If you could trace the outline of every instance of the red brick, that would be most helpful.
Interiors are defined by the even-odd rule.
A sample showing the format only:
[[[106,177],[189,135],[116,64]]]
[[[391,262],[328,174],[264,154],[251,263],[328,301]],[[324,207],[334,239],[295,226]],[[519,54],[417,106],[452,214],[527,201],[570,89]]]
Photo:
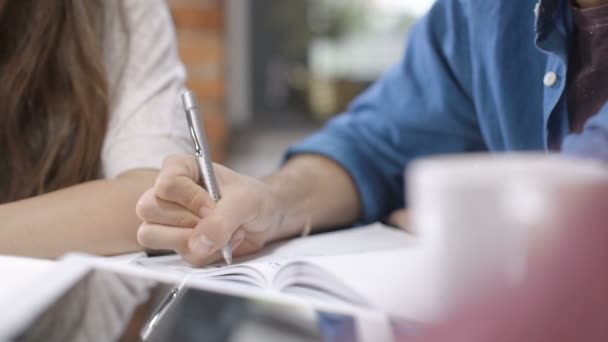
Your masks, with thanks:
[[[227,145],[229,134],[229,126],[225,117],[223,114],[217,113],[211,115],[208,113],[203,115],[204,123],[207,134],[208,141],[211,149],[212,156],[215,161],[220,163],[225,161],[225,152]]]
[[[191,5],[193,6],[177,5],[172,8],[172,12],[175,23],[178,28],[186,28],[190,30],[217,31],[224,31],[224,14],[221,8],[202,6]]]
[[[219,66],[223,67],[225,59],[224,37],[215,35],[203,34],[194,34],[190,32],[186,34],[178,34],[178,40],[179,52],[183,62],[187,65],[216,64]]]
[[[194,79],[190,79],[187,85],[189,89],[196,93],[202,103],[209,102],[218,105],[223,105],[225,98],[225,83],[223,79],[214,79],[208,80]]]

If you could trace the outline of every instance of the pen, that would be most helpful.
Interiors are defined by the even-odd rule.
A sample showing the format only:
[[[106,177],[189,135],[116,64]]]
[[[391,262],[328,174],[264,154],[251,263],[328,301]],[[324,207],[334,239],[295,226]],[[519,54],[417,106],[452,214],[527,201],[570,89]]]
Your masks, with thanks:
[[[190,91],[184,91],[181,96],[188,123],[191,136],[193,140],[200,178],[202,184],[215,202],[217,203],[221,198],[219,187],[214,173],[212,161],[205,132],[201,123],[199,111],[200,109],[196,96]],[[232,265],[232,249],[231,240],[220,250],[225,261],[228,265]]]
[[[158,306],[155,310],[151,316],[143,326],[140,332],[140,339],[143,341],[147,341],[150,337],[168,310],[172,307],[175,302],[185,289],[186,284],[190,277],[191,273],[190,273],[184,277],[181,282],[178,286],[173,288],[169,293]]]

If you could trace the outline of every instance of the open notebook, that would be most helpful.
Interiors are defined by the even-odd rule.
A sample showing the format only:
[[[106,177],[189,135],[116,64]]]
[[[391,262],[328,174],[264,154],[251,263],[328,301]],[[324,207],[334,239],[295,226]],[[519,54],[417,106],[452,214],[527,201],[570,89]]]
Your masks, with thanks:
[[[189,281],[220,281],[229,286],[247,287],[322,300],[333,300],[363,307],[377,309],[395,314],[403,314],[411,311],[411,300],[396,300],[395,295],[404,293],[406,285],[411,298],[416,292],[412,287],[415,283],[416,255],[414,246],[415,240],[404,232],[378,224],[317,235],[270,245],[258,254],[238,260],[231,266],[214,265],[198,269],[189,267],[179,256],[170,256],[138,259],[136,263],[143,266],[189,275]],[[408,301],[409,309],[404,311],[402,307],[403,301]]]

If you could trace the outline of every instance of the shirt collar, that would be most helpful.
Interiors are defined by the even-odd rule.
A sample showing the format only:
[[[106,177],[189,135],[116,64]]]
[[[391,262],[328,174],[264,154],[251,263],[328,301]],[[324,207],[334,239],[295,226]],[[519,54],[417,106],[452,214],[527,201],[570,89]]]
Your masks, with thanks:
[[[568,0],[539,0],[535,8],[536,20],[536,30],[539,35],[542,35],[549,28],[554,25],[555,21],[559,15],[560,9],[562,9],[564,5],[568,5]]]
[[[536,43],[539,48],[545,51],[554,49],[547,46],[547,40],[555,41],[556,39],[563,40],[567,46],[574,28],[574,21],[571,9],[569,5],[569,0],[539,0],[535,8],[536,20]],[[554,47],[555,43],[550,43],[550,47]]]

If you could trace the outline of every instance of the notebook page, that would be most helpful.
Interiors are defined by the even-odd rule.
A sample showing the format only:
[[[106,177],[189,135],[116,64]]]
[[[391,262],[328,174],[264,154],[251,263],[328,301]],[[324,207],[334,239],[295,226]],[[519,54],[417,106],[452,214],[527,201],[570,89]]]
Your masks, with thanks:
[[[134,261],[136,265],[165,272],[170,272],[178,274],[182,277],[191,274],[191,280],[196,281],[214,280],[238,283],[242,285],[247,285],[262,288],[267,288],[268,279],[265,274],[265,269],[257,267],[254,263],[233,265],[224,267],[220,264],[213,265],[203,268],[193,268],[179,256],[175,255],[149,258],[141,258]]]
[[[392,315],[416,319],[424,319],[429,311],[429,292],[433,288],[429,281],[429,274],[425,270],[424,264],[421,259],[423,255],[418,248],[404,248],[393,250],[372,252],[346,256],[333,256],[312,258],[305,261],[323,270],[324,276],[309,277],[310,272],[304,272],[291,276],[296,278],[290,280],[293,284],[302,281],[308,284],[312,283],[318,289],[330,291],[345,291],[345,298],[352,297],[351,292],[355,292],[363,298],[374,308]],[[335,277],[335,279],[327,279],[327,277]],[[287,292],[294,292],[293,288]]]
[[[259,253],[239,260],[241,262],[253,261],[258,262],[283,262],[293,260],[307,259],[313,257],[335,256],[356,254],[375,251],[398,249],[414,245],[415,241],[413,237],[400,230],[388,227],[379,223],[366,226],[352,228],[294,239],[269,245]]]
[[[287,294],[293,294],[326,301],[340,301],[367,308],[371,307],[370,303],[358,293],[354,291],[347,285],[343,283],[335,276],[312,262],[304,261],[296,261],[289,263],[280,269],[273,278],[272,285],[277,291]]]
[[[212,279],[225,281],[238,280],[243,280],[243,276],[251,278],[262,287],[266,287],[279,269],[290,261],[329,256],[350,255],[373,251],[398,249],[413,245],[413,238],[401,231],[377,223],[369,226],[348,229],[301,238],[294,239],[269,245],[262,251],[254,255],[235,259],[235,264],[231,266],[225,266],[218,264],[203,268],[193,268],[178,255],[148,258],[142,258],[135,261],[137,265],[179,273],[183,275],[193,272],[197,275],[195,279],[203,280]]]

